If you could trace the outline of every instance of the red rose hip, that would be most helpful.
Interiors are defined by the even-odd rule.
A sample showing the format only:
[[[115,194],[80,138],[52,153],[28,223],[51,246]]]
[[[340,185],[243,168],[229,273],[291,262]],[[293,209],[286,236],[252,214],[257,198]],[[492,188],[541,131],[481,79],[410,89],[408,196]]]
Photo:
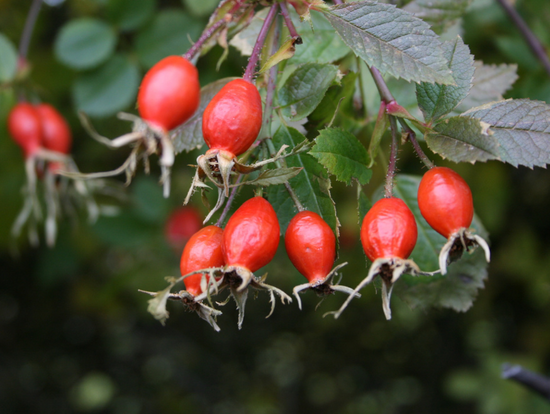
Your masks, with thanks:
[[[197,68],[186,59],[180,56],[168,56],[157,63],[147,72],[143,79],[139,90],[137,102],[140,116],[153,127],[165,133],[188,120],[198,108],[200,100],[200,87]]]
[[[191,237],[187,243],[183,251],[180,262],[180,268],[182,276],[197,270],[209,268],[220,267],[224,265],[224,261],[221,247],[223,234],[223,230],[216,226],[207,226],[200,230]],[[201,284],[202,274],[195,274],[187,277],[183,280],[187,291],[194,296],[196,296],[202,293]],[[208,274],[206,276],[208,281]]]
[[[418,204],[422,215],[433,229],[447,238],[452,234],[462,228],[470,228],[474,214],[472,193],[468,185],[460,175],[451,169],[444,167],[434,167],[424,174],[419,186],[418,193]]]

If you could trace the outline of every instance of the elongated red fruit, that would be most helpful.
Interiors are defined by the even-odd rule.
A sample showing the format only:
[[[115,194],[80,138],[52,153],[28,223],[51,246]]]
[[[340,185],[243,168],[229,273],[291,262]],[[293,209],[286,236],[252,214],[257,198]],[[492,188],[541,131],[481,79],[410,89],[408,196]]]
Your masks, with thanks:
[[[215,96],[210,102],[204,111],[202,129],[204,140],[211,150],[221,150],[230,153],[232,158],[245,152],[252,145],[259,133],[262,125],[262,104],[260,95],[256,87],[251,83],[242,79],[236,79],[226,84]]]
[[[417,239],[417,226],[414,216],[408,207],[401,199],[392,197],[390,198],[383,198],[375,203],[366,215],[363,221],[361,229],[361,241],[365,252],[368,258],[373,262],[377,259],[382,258],[390,258],[395,257],[407,260],[415,246]]]
[[[38,113],[41,121],[43,135],[42,146],[46,149],[64,154],[69,154],[72,142],[72,136],[71,131],[64,117],[52,106],[48,104],[40,104],[35,107]],[[61,168],[61,164],[57,162],[52,162],[49,166],[50,170],[54,172]]]
[[[138,109],[141,117],[154,127],[166,132],[187,121],[195,112],[199,106],[200,96],[200,87],[197,68],[186,59],[180,56],[168,56],[157,63],[147,72],[142,81],[138,95]]]
[[[472,193],[468,185],[460,175],[451,169],[444,167],[434,167],[424,174],[419,186],[418,193],[418,204],[422,215],[433,229],[447,238],[461,228],[469,228],[472,222],[474,213]]]
[[[277,249],[280,237],[280,226],[275,212],[270,203],[261,197],[254,197],[244,202],[230,218],[224,230],[222,246],[225,264],[229,266],[241,267],[253,272],[268,264],[273,258]]]
[[[197,270],[224,266],[224,261],[222,251],[222,241],[223,229],[213,225],[205,227],[193,235],[187,243],[183,251],[180,262],[180,268],[182,276]],[[200,285],[203,274],[195,274],[184,279],[186,290],[194,296],[196,296],[202,293]]]
[[[41,147],[43,135],[40,117],[35,107],[29,103],[25,102],[20,102],[10,112],[8,118],[8,129],[11,136],[16,143],[23,149],[25,159],[31,156]]]
[[[44,148],[65,154],[69,154],[72,141],[72,137],[70,129],[64,117],[52,106],[48,104],[40,104],[35,107],[40,117],[43,134],[42,144]]]
[[[302,211],[295,215],[290,222],[285,234],[285,247],[290,260],[300,273],[306,277],[310,283],[324,279],[330,272],[334,263],[336,252],[336,241],[335,236],[330,227],[318,214],[310,211]]]

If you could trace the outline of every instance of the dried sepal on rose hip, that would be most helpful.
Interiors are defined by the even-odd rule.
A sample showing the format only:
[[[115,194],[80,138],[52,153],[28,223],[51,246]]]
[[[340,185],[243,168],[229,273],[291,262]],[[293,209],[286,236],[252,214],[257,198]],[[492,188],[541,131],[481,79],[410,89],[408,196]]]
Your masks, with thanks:
[[[355,289],[353,293],[356,293],[376,277],[380,276],[382,280],[382,294],[383,308],[386,319],[391,319],[390,299],[394,285],[403,274],[409,274],[413,276],[435,274],[421,271],[414,261],[408,259],[414,248],[417,240],[417,226],[414,216],[406,204],[399,198],[383,198],[375,203],[365,216],[361,228],[361,242],[366,255],[372,263],[367,276]],[[333,314],[337,319],[354,297],[350,295],[338,311]]]
[[[112,148],[119,148],[130,144],[134,147],[127,159],[119,168],[108,172],[85,174],[70,174],[75,178],[98,178],[112,176],[125,173],[128,183],[135,173],[138,161],[143,160],[147,172],[149,170],[148,157],[155,153],[160,153],[159,163],[162,171],[161,182],[164,188],[164,196],[168,197],[170,189],[170,170],[173,164],[175,156],[173,143],[169,135],[169,131],[182,124],[190,118],[198,108],[200,100],[200,87],[197,68],[182,56],[168,56],[157,63],[147,72],[142,81],[139,89],[137,101],[139,117],[125,113],[120,113],[118,118],[133,122],[133,128],[132,132],[111,140],[98,134],[93,128],[88,118],[81,114],[82,123],[92,137],[102,143]]]
[[[40,178],[44,178],[45,190],[44,198],[46,202],[47,212],[45,223],[46,239],[48,246],[52,247],[55,243],[57,231],[57,225],[56,220],[60,217],[61,205],[60,196],[78,196],[78,200],[87,207],[89,216],[92,221],[96,219],[98,214],[98,207],[90,195],[87,187],[81,182],[75,182],[74,187],[76,194],[72,193],[73,188],[66,185],[58,185],[56,173],[61,169],[65,170],[78,171],[69,154],[72,138],[70,129],[65,119],[53,106],[44,103],[35,105],[25,102],[19,102],[10,112],[8,119],[8,127],[10,134],[16,143],[23,149],[25,160],[26,182],[23,192],[24,196],[24,205],[12,227],[12,237],[17,238],[20,234],[24,225],[28,224],[30,241],[32,245],[38,245],[37,223],[42,222],[43,218],[41,205],[37,192],[37,170]],[[43,169],[44,163],[49,163],[44,176]]]
[[[463,178],[456,172],[446,167],[434,167],[424,174],[418,189],[418,203],[421,214],[430,226],[436,231],[445,237],[447,241],[441,250],[439,257],[439,264],[442,275],[447,273],[447,265],[461,258],[464,251],[469,251],[480,245],[484,250],[487,262],[490,262],[490,250],[486,241],[474,233],[470,227],[474,216],[473,200],[471,190]]]
[[[272,260],[278,247],[280,236],[280,227],[275,211],[269,202],[262,197],[256,196],[242,204],[229,219],[223,233],[222,249],[225,263],[224,275],[220,288],[228,286],[238,308],[239,313],[238,320],[238,328],[242,327],[249,287],[258,290],[264,290],[269,292],[272,305],[268,318],[272,313],[275,305],[275,294],[279,295],[282,303],[289,302],[293,300],[281,290],[264,282],[265,277],[256,277],[253,273],[266,265]]]
[[[249,173],[251,169],[239,163],[236,157],[247,151],[257,138],[262,126],[262,103],[260,95],[255,85],[243,79],[236,79],[227,83],[214,97],[205,108],[202,119],[202,131],[203,137],[210,150],[197,158],[198,167],[191,187],[184,204],[188,202],[196,187],[205,187],[204,181],[207,176],[219,189],[218,203],[206,220],[219,208],[224,199],[228,194],[232,170]]]
[[[186,288],[176,293],[170,293],[171,288],[176,284],[177,280],[172,278],[169,288],[159,292],[143,292],[155,297],[149,301],[148,311],[163,324],[169,315],[166,309],[167,299],[179,301],[188,310],[193,312],[206,321],[217,331],[221,330],[216,322],[217,316],[221,315],[221,312],[205,304],[203,300],[210,299],[210,295],[218,291],[219,281],[216,276],[220,274],[224,264],[224,260],[221,247],[223,230],[216,226],[207,226],[195,233],[189,240],[183,250],[180,261],[180,268],[183,282]]]
[[[331,228],[317,213],[309,211],[302,211],[295,215],[290,222],[285,233],[285,247],[289,258],[298,271],[307,279],[309,283],[298,285],[293,289],[293,293],[297,300],[299,308],[303,309],[299,294],[302,290],[313,289],[319,296],[324,297],[337,291],[353,294],[352,288],[331,283],[339,270],[348,263],[343,263],[333,268],[336,255],[336,238]]]

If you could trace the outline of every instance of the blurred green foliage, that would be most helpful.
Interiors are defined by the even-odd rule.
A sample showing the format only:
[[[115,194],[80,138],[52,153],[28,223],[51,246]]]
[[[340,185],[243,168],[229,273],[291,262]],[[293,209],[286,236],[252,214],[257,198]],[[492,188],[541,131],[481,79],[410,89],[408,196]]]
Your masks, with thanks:
[[[30,248],[24,239],[12,241],[9,230],[22,202],[20,191],[24,181],[22,157],[5,130],[5,119],[20,90],[0,89],[0,193],[3,201],[0,222],[0,405],[2,413],[69,413],[73,412],[138,413],[342,413],[346,414],[439,413],[519,414],[548,412],[550,405],[540,397],[500,377],[500,363],[518,363],[544,374],[550,374],[550,171],[497,164],[451,165],[437,158],[437,164],[453,166],[473,188],[476,211],[490,234],[493,256],[486,285],[469,312],[412,309],[395,297],[391,322],[383,319],[379,295],[371,288],[364,289],[362,299],[354,301],[340,319],[322,318],[323,312],[336,309],[344,298],[331,295],[314,311],[318,299],[311,291],[303,296],[304,310],[300,313],[295,304],[278,307],[267,321],[269,307],[265,295],[249,302],[243,331],[236,330],[236,312],[229,303],[218,321],[222,329],[220,334],[173,302],[166,328],[146,313],[146,297],[136,289],[155,290],[165,288],[164,276],[179,274],[179,252],[173,252],[163,238],[163,226],[169,212],[180,204],[189,188],[198,151],[176,157],[171,198],[163,200],[155,164],[151,177],[139,175],[120,204],[120,214],[88,225],[85,217],[63,220],[55,248]],[[184,52],[200,32],[216,2],[209,0],[68,0],[57,7],[43,6],[30,47],[31,87],[25,90],[29,99],[40,98],[55,105],[70,122],[74,136],[74,157],[83,172],[113,169],[124,161],[125,150],[109,151],[92,140],[79,125],[75,110],[83,109],[102,118],[93,121],[100,132],[113,138],[126,132],[128,125],[113,116],[119,109],[132,112],[140,78],[144,71],[165,55]],[[488,63],[518,63],[520,78],[506,97],[539,99],[550,103],[550,80],[495,1],[476,0],[463,20],[463,36],[476,58]],[[343,226],[339,262],[348,261],[343,284],[353,286],[366,275],[366,265],[358,238],[355,192],[336,182],[332,191]],[[30,2],[0,0],[0,81],[10,78],[14,59],[8,42],[18,43]],[[240,76],[247,61],[233,48],[218,73],[215,68],[222,51],[218,46],[197,62],[202,86],[222,77]],[[518,10],[549,50],[550,3],[546,0],[517,0]],[[281,245],[274,261],[266,269],[270,281],[288,292],[303,279],[289,262]],[[419,160],[406,148],[400,155],[400,171],[421,175]],[[65,32],[77,29],[86,41],[74,48],[63,46]],[[366,190],[370,196],[385,175],[379,167]],[[85,21],[101,22],[93,34],[73,25]],[[236,207],[251,194],[245,192],[236,199]],[[313,121],[327,116],[317,110]],[[407,97],[394,93],[403,105]]]

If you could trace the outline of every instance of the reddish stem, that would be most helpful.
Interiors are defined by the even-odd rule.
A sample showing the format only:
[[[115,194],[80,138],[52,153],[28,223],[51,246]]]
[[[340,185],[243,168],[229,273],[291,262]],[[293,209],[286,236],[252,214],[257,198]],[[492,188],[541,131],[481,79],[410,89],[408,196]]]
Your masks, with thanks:
[[[257,39],[244,74],[243,79],[247,81],[252,82],[253,75],[254,75],[261,51],[265,42],[268,33],[271,25],[276,15],[279,4],[277,3],[272,5],[264,22],[261,29]]]
[[[337,5],[343,4],[343,1],[341,0],[334,0],[334,3]]]
[[[230,195],[227,201],[223,211],[215,225],[221,228],[224,221],[229,211],[237,193],[239,187],[237,186],[232,188],[232,190]],[[243,175],[241,173],[237,179],[235,183],[235,184],[239,184],[242,179]]]
[[[213,34],[222,26],[228,23],[232,20],[232,15],[239,10],[242,6],[243,0],[235,2],[235,4],[226,15],[218,20],[211,26],[206,28],[203,32],[199,38],[192,46],[183,56],[187,60],[191,61],[200,50],[206,41],[208,41]],[[217,7],[213,14],[214,16],[218,11]]]
[[[385,197],[390,199],[393,195],[393,188],[394,180],[396,172],[397,152],[397,125],[394,117],[390,115],[390,126],[392,139],[391,143],[390,156],[386,178],[385,187]]]
[[[409,140],[413,146],[416,153],[421,160],[426,166],[429,170],[435,166],[434,165],[429,158],[425,154],[417,141],[415,132],[411,129],[404,119],[400,118],[399,117],[399,121],[403,129],[407,134]]]
[[[286,25],[292,38],[295,39],[297,44],[302,44],[302,40],[295,27],[292,21],[289,13],[287,4],[284,2],[280,2],[281,13],[284,19]]]

